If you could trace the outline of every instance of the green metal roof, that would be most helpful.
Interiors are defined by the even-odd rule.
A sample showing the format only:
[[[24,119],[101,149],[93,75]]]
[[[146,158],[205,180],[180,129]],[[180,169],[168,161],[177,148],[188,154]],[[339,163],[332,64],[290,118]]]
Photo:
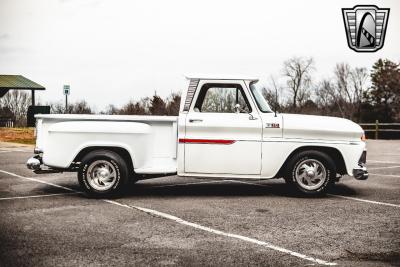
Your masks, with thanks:
[[[0,92],[3,89],[7,90],[11,89],[20,90],[45,90],[45,87],[42,86],[20,75],[1,75],[0,73]]]

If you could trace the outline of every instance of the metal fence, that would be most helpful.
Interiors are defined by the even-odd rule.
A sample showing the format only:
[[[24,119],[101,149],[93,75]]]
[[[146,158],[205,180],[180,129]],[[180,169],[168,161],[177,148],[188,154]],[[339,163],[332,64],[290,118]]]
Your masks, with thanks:
[[[361,123],[359,124],[364,130],[369,138],[380,139],[400,139],[400,123],[381,123],[377,120],[376,119],[375,123]]]

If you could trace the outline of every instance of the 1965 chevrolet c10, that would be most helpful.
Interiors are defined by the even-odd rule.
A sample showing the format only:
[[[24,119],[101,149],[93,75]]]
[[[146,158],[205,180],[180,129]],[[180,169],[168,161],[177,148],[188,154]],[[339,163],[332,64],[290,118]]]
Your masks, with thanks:
[[[178,117],[172,116],[88,115],[37,115],[35,156],[28,160],[27,167],[38,173],[46,171],[77,171],[79,183],[87,193],[97,196],[104,196],[120,192],[129,182],[147,178],[170,175],[223,178],[252,179],[284,178],[287,184],[305,194],[312,195],[324,193],[343,175],[349,175],[361,180],[369,178],[366,166],[366,147],[364,133],[360,126],[347,119],[317,116],[288,114],[277,114],[271,110],[257,83],[258,79],[246,78],[215,78],[191,77],[188,89],[183,93]]]

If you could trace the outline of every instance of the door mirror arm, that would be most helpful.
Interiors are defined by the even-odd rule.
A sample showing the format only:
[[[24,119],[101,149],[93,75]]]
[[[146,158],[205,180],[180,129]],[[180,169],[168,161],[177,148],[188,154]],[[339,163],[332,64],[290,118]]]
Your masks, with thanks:
[[[256,120],[259,118],[254,117],[251,113],[247,113],[249,114],[249,120]]]
[[[259,118],[254,117],[253,114],[252,114],[249,112],[245,110],[240,107],[240,104],[236,104],[235,107],[235,113],[237,114],[242,113],[240,112],[247,113],[249,116],[249,120],[256,120]]]

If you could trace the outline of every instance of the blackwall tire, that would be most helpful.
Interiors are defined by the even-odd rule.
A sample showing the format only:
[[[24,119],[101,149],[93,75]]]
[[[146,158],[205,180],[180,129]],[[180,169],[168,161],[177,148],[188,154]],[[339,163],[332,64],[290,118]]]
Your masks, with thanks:
[[[78,180],[82,189],[92,197],[109,197],[121,194],[126,187],[127,187],[129,174],[127,164],[123,158],[118,154],[112,151],[106,150],[96,150],[89,153],[82,159],[78,172]]]
[[[304,151],[297,154],[290,159],[285,177],[285,179],[288,185],[304,195],[321,195],[326,193],[334,184],[336,176],[336,167],[334,162],[330,156],[325,153],[318,151],[311,150],[309,151]]]

